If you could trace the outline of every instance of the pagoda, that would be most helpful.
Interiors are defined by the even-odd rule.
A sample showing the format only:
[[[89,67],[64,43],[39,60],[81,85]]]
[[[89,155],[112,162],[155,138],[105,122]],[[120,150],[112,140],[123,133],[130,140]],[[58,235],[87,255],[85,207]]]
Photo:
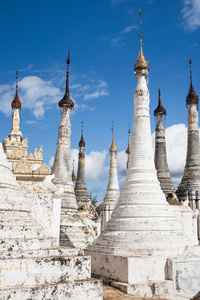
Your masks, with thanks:
[[[53,183],[58,186],[62,186],[63,188],[62,208],[69,210],[77,210],[78,208],[74,191],[74,185],[72,181],[71,170],[71,149],[70,144],[71,131],[70,116],[71,112],[74,107],[74,102],[71,100],[69,90],[69,75],[70,55],[70,51],[68,50],[67,66],[66,83],[66,89],[64,97],[60,100],[58,104],[62,111],[62,118],[59,126],[58,133],[58,138],[55,157],[54,162],[52,168],[52,172],[55,176]]]
[[[61,246],[81,248],[85,248],[88,243],[93,242],[97,234],[96,226],[100,226],[88,218],[87,213],[86,213],[83,219],[80,211],[79,211],[74,189],[74,184],[72,179],[71,166],[71,141],[70,143],[71,131],[70,116],[71,112],[74,107],[74,103],[70,97],[69,88],[69,76],[70,54],[70,46],[68,49],[67,67],[66,82],[66,89],[64,97],[57,103],[62,111],[62,118],[58,130],[58,137],[55,157],[51,172],[55,175],[52,181],[56,186],[61,196],[61,206],[60,229],[60,238],[59,242]]]
[[[194,291],[199,291],[200,247],[198,247],[198,253],[194,264],[185,259],[185,248],[189,249],[194,246],[198,245],[197,232],[197,221],[190,207],[171,205],[167,202],[157,177],[154,161],[152,143],[149,109],[149,93],[147,85],[147,78],[149,71],[149,64],[145,57],[142,46],[142,35],[140,31],[140,50],[137,61],[134,65],[134,69],[137,80],[137,84],[134,95],[134,118],[130,157],[126,177],[123,188],[116,206],[104,230],[97,239],[95,244],[88,247],[87,253],[91,255],[92,259],[92,273],[96,276],[110,281],[108,282],[134,296],[153,298],[177,299],[175,294],[186,293],[191,296]],[[192,280],[188,274],[193,274]],[[196,255],[191,253],[191,258]],[[178,260],[178,255],[182,255]],[[194,279],[195,284],[191,283]],[[141,10],[139,14],[141,17]]]
[[[194,89],[192,81],[191,59],[189,60],[190,68],[190,86],[188,94],[186,98],[186,107],[189,106],[188,111],[188,118],[187,141],[187,149],[186,162],[183,175],[180,183],[176,192],[177,195],[180,201],[185,201],[187,197],[187,194],[200,193],[200,156],[199,139],[198,116],[198,107],[199,99]]]
[[[117,203],[120,193],[118,181],[117,166],[117,148],[115,144],[114,137],[114,131],[113,127],[114,123],[112,121],[112,141],[109,150],[110,156],[109,154],[110,161],[109,178],[106,195],[105,196],[103,202],[97,207],[97,211],[98,213],[101,217],[101,231],[104,231],[106,224],[110,218],[113,211]]]
[[[39,149],[35,149],[33,153],[28,154],[28,138],[23,139],[23,136],[20,130],[20,125],[21,117],[20,112],[22,105],[18,95],[18,70],[16,73],[16,91],[15,96],[11,104],[11,107],[13,111],[12,116],[12,128],[10,133],[6,137],[3,142],[3,148],[8,160],[10,166],[18,181],[30,181],[39,182],[44,180],[46,176],[51,174],[51,171],[47,165],[43,163],[43,156],[42,158],[43,150],[43,145]]]
[[[168,115],[162,104],[161,99],[161,93],[159,88],[159,96],[158,105],[156,109],[154,111],[154,115],[157,119],[157,123],[155,133],[155,154],[154,159],[155,163],[155,167],[157,171],[157,176],[161,186],[161,188],[165,194],[166,198],[168,199],[172,197],[172,193],[175,193],[175,189],[174,185],[170,176],[170,174],[167,161],[166,146],[165,135],[165,128],[163,122],[163,116],[164,116]]]
[[[75,192],[77,203],[80,205],[84,205],[87,203],[91,202],[91,199],[88,192],[86,184],[85,175],[85,150],[84,152],[85,146],[85,142],[83,136],[83,123],[82,121],[81,138],[79,144],[78,164],[78,168],[77,177],[75,188]]]

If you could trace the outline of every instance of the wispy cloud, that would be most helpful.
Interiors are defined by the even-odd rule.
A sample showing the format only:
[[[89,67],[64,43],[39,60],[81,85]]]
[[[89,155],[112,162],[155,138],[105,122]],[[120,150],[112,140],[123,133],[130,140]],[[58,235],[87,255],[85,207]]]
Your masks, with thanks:
[[[37,121],[35,120],[28,120],[24,123],[28,124],[33,125],[37,123]]]
[[[111,5],[116,5],[114,6],[118,5],[123,4],[127,2],[132,2],[132,0],[111,0]]]
[[[200,28],[200,1],[198,0],[183,0],[184,4],[184,8],[182,10],[182,15],[185,29],[192,31],[196,30],[199,26]]]
[[[107,38],[109,37],[103,38],[103,40],[109,42],[111,46],[116,47],[123,46],[124,44],[124,34],[130,33],[132,30],[137,29],[137,25],[133,24],[130,25],[125,27],[125,28],[118,32],[116,37],[112,38]]]
[[[23,107],[31,110],[37,119],[43,117],[46,107],[49,107],[49,104],[57,101],[61,95],[59,88],[53,86],[52,82],[44,80],[37,76],[27,76],[19,81],[19,95]],[[9,85],[0,86],[0,109],[4,114],[9,115],[11,108],[11,102],[14,97],[15,91],[15,84],[7,84]]]
[[[109,94],[108,92],[102,91],[98,92],[100,91],[95,91],[95,92],[88,94],[90,93],[85,94],[84,99],[84,100],[88,101],[87,100],[98,98],[102,96],[108,96]]]
[[[64,94],[66,77],[64,67],[66,66],[53,66],[46,70],[38,70],[32,69],[32,64],[20,71],[25,72],[29,69],[34,76],[26,76],[22,77],[20,73],[19,87],[19,97],[22,103],[22,107],[28,109],[32,112],[36,119],[40,119],[44,117],[45,112],[52,107],[52,104],[57,104]],[[75,103],[75,112],[78,111],[94,110],[96,108],[83,102],[83,101],[107,95],[109,95],[107,83],[102,79],[98,79],[95,70],[90,70],[84,74],[75,74],[74,71],[70,73],[70,87],[71,97]],[[15,82],[7,84],[0,85],[0,111],[9,116],[11,111],[11,103],[15,94]],[[28,120],[26,124],[33,124],[33,120]]]
[[[129,26],[128,26],[121,31],[122,34],[128,33],[132,31],[133,29],[137,29],[138,28],[137,25],[133,24]]]
[[[110,40],[109,41],[110,44],[114,47],[119,47],[120,45],[120,37],[119,36],[115,38],[113,38]]]
[[[105,164],[107,153],[106,149],[101,152],[99,151],[92,151],[88,154],[85,155],[85,159],[86,163],[85,164],[86,180],[99,181],[106,179],[108,176],[108,169],[106,165]],[[74,161],[74,164],[75,174],[77,174],[78,164],[78,156],[79,150],[77,149],[71,149],[71,161]],[[51,156],[48,164],[50,168],[52,167],[54,160],[54,156]]]

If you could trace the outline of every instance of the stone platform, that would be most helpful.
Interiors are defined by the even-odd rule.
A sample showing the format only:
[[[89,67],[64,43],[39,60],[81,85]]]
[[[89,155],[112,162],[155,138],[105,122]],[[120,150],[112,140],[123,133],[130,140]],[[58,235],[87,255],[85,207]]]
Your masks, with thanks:
[[[143,298],[135,296],[131,296],[124,293],[115,288],[108,286],[103,286],[103,300],[150,300],[153,298]],[[163,300],[163,298],[154,298],[154,300]]]
[[[20,251],[0,251],[0,295],[1,299],[62,299],[80,299],[80,294],[82,299],[102,299],[101,283],[97,280],[91,279],[90,261],[90,257],[84,256],[82,250],[68,248],[56,247],[47,249]]]
[[[94,243],[100,232],[100,224],[97,219],[96,221],[89,218],[88,215],[84,215],[84,212],[72,211],[71,212],[63,209],[61,214],[60,233],[60,244],[61,246],[81,248],[83,249],[87,247],[87,245]]]
[[[73,248],[59,247],[59,235],[61,198],[54,192],[52,197],[48,193],[43,195],[35,193],[23,194],[9,166],[0,143],[0,299],[3,300],[13,299],[18,300],[43,299],[56,300],[71,299],[75,300],[84,299],[91,300],[95,299],[102,300],[102,291],[101,282],[98,280],[91,279],[91,260],[89,256],[85,256],[81,250]]]
[[[167,258],[167,253],[157,251],[147,254],[135,250],[135,254],[127,249],[127,254],[121,255],[107,253],[101,253],[99,247],[94,253],[95,247],[90,246],[92,258],[92,274],[120,290],[130,295],[137,297],[159,298],[177,300],[192,299],[200,290],[200,246],[192,247],[194,248],[179,249],[179,255],[172,255],[174,248],[171,249],[171,257]]]

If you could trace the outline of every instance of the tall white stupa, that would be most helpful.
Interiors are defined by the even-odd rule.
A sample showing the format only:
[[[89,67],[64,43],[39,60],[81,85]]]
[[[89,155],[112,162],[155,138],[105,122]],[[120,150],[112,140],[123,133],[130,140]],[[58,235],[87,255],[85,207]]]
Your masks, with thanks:
[[[184,299],[182,298],[175,298],[175,293],[186,293],[182,290],[185,288],[190,295],[198,289],[191,291],[190,287],[191,283],[186,274],[191,274],[194,270],[194,266],[186,263],[182,256],[183,264],[180,266],[175,258],[179,255],[184,255],[185,248],[198,245],[197,234],[197,222],[192,211],[189,207],[177,206],[172,206],[167,203],[165,196],[161,189],[156,173],[153,154],[149,110],[149,93],[146,79],[149,72],[149,64],[144,55],[142,47],[142,35],[140,31],[140,51],[134,67],[135,74],[138,80],[134,95],[134,111],[133,130],[131,148],[128,167],[123,189],[120,195],[119,199],[110,219],[107,224],[105,230],[98,238],[95,245],[89,247],[88,250],[92,257],[92,273],[98,276],[114,281],[116,286],[125,290],[130,294],[142,297],[160,297],[168,299]],[[199,282],[200,278],[196,275],[192,277],[196,284]],[[200,259],[199,257],[195,267],[200,271]],[[183,285],[183,281],[187,282],[187,290]],[[182,268],[187,269],[187,272],[181,272]],[[180,281],[177,289],[176,280]],[[141,17],[141,10],[139,13]],[[199,246],[198,249],[200,255]]]
[[[114,124],[112,121],[112,141],[109,150],[110,165],[109,174],[109,178],[106,195],[105,196],[103,202],[97,207],[97,211],[101,217],[101,230],[102,232],[105,228],[106,224],[110,218],[113,211],[117,203],[120,193],[118,180],[117,165],[117,148],[115,144],[114,137],[114,130],[113,126]]]

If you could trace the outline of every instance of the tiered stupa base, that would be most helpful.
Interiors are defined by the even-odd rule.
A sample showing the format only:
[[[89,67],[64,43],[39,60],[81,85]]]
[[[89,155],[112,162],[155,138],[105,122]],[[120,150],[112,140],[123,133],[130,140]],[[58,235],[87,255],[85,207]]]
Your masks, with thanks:
[[[90,257],[84,255],[82,250],[62,247],[58,247],[58,237],[52,237],[36,219],[30,210],[31,206],[29,201],[31,201],[30,197],[25,198],[21,192],[14,176],[8,165],[6,158],[1,145],[0,146],[0,242],[0,298],[13,300],[18,299],[28,300],[29,299],[37,300],[44,299],[69,299],[77,300],[84,299],[91,300],[95,299],[102,300],[102,289],[100,281],[91,279],[91,262]],[[55,206],[60,203],[59,199],[55,199]],[[38,213],[40,209],[40,205],[38,203]],[[46,214],[49,218],[50,211]]]
[[[197,167],[193,168],[190,165],[190,168],[187,168],[184,172],[181,182],[176,192],[177,196],[180,201],[185,201],[187,198],[189,193],[193,192],[195,193],[196,191],[200,192],[200,166],[198,169]]]
[[[100,224],[98,221],[88,217],[88,213],[87,212],[85,217],[83,212],[65,210],[62,210],[61,214],[60,233],[60,243],[59,241],[60,246],[63,246],[79,248],[83,249],[87,247],[89,244],[93,244],[97,238],[100,232]]]
[[[89,246],[85,253],[91,255],[92,259],[92,274],[107,281],[111,281],[113,286],[117,287],[131,295],[143,297],[157,297],[175,300],[192,298],[199,290],[200,282],[200,253],[200,248],[196,237],[195,226],[196,219],[193,221],[193,213],[189,207],[179,206],[172,206],[167,203],[157,181],[152,172],[151,179],[146,181],[142,188],[135,180],[125,182],[123,190],[116,208],[106,226],[105,230],[98,238],[95,245]],[[126,189],[129,185],[129,191]]]
[[[76,199],[79,206],[83,205],[83,206],[87,203],[91,203],[91,198],[89,196],[87,189],[85,190],[75,190]]]
[[[175,193],[175,188],[172,181],[171,177],[167,178],[166,174],[159,173],[158,175],[158,179],[160,183],[161,187],[161,188],[165,194],[167,200],[171,198],[172,197],[172,193]]]
[[[188,132],[187,151],[186,166],[185,167],[183,176],[176,192],[177,195],[180,201],[185,201],[187,198],[188,193],[194,192],[195,193],[196,191],[200,192],[200,164],[199,143],[199,131],[197,130],[193,130],[195,131],[190,131]],[[196,125],[197,127],[198,128],[198,125]]]

